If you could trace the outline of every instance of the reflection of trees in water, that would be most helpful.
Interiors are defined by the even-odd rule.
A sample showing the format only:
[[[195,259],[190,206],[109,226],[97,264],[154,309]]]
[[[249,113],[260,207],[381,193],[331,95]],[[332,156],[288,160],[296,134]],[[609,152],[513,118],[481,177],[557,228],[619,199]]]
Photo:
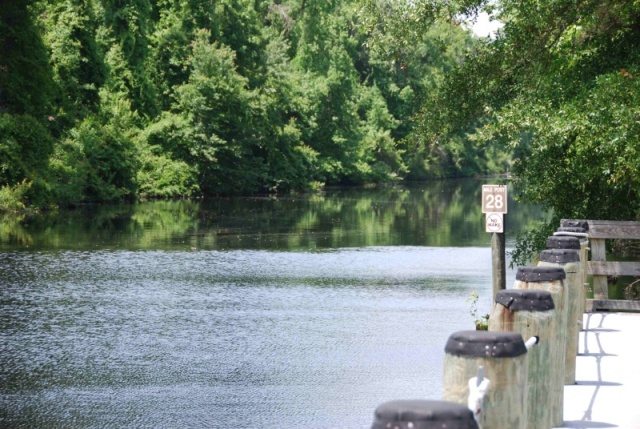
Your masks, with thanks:
[[[13,215],[11,216],[5,215],[0,217],[0,244],[24,246],[28,246],[33,243],[33,239],[32,235],[28,233],[22,224],[26,216],[22,215],[17,216]]]
[[[488,245],[490,236],[484,232],[484,217],[480,209],[481,182],[477,180],[449,180],[394,187],[329,189],[319,194],[276,197],[226,198],[199,200],[155,201],[124,205],[83,207],[72,210],[49,212],[18,220],[9,217],[0,219],[0,245],[6,248],[27,245],[44,248],[65,248],[86,249],[109,248],[159,249],[280,249],[301,250],[322,248],[399,245],[459,246]],[[511,204],[507,226],[512,230],[517,230],[536,217],[536,212]]]

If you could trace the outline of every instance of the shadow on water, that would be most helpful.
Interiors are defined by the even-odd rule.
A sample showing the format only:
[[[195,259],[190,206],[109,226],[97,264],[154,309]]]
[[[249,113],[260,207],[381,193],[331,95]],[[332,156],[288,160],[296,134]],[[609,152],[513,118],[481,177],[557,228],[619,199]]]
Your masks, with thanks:
[[[491,240],[484,230],[484,215],[480,212],[481,181],[468,179],[433,182],[375,189],[330,189],[320,194],[266,197],[141,202],[125,205],[90,206],[44,213],[26,218],[0,216],[0,250],[35,249],[108,249],[219,250],[240,249],[307,250],[349,247],[413,245],[424,246],[487,246]],[[508,238],[511,231],[521,231],[531,221],[541,217],[537,210],[515,204],[511,199],[507,225]]]

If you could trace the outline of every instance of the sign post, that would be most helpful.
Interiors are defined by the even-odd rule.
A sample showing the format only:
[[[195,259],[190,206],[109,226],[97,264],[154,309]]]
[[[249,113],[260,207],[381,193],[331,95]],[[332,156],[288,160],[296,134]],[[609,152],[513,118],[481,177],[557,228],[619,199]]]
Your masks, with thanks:
[[[507,209],[507,187],[504,185],[482,185],[482,212],[486,214],[486,232],[492,233],[492,238],[491,242],[492,252],[493,290],[493,296],[494,300],[498,291],[506,289],[506,266],[505,243],[505,224]]]

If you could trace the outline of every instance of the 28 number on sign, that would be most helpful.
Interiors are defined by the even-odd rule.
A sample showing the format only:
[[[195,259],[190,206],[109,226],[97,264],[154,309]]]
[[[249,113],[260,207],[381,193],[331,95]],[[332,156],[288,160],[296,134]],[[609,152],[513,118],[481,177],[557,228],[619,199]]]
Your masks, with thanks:
[[[504,206],[504,199],[503,195],[499,194],[489,194],[487,196],[486,207],[488,211],[493,212],[498,212],[502,213]]]

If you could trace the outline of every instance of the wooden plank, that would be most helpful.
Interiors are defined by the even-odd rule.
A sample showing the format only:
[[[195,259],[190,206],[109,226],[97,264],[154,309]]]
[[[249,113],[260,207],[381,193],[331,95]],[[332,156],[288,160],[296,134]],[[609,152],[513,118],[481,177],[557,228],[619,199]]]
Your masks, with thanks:
[[[617,262],[595,261],[590,261],[588,264],[588,274],[593,275],[622,276],[640,276],[640,262]]]
[[[634,221],[593,221],[589,220],[589,229],[588,233],[590,238],[602,238],[625,239],[640,239],[640,222]]]
[[[625,221],[603,220],[598,220],[576,219],[561,219],[561,223],[566,221],[570,221],[587,222],[589,225],[589,227],[593,227],[614,226],[635,226],[640,224],[640,221]]]
[[[593,311],[602,310],[625,311],[636,312],[640,312],[640,301],[624,300],[603,300],[596,299],[592,300],[587,300],[587,308],[589,308]]]
[[[594,298],[599,299],[608,299],[608,284],[606,275],[593,275]],[[591,239],[591,249],[592,261],[606,261],[606,256],[605,239]]]
[[[611,224],[612,225],[617,225],[626,226],[624,225],[632,226],[637,224],[640,223],[640,221],[624,221],[604,220],[585,220],[589,223],[590,227],[592,225],[596,226],[607,225]]]

